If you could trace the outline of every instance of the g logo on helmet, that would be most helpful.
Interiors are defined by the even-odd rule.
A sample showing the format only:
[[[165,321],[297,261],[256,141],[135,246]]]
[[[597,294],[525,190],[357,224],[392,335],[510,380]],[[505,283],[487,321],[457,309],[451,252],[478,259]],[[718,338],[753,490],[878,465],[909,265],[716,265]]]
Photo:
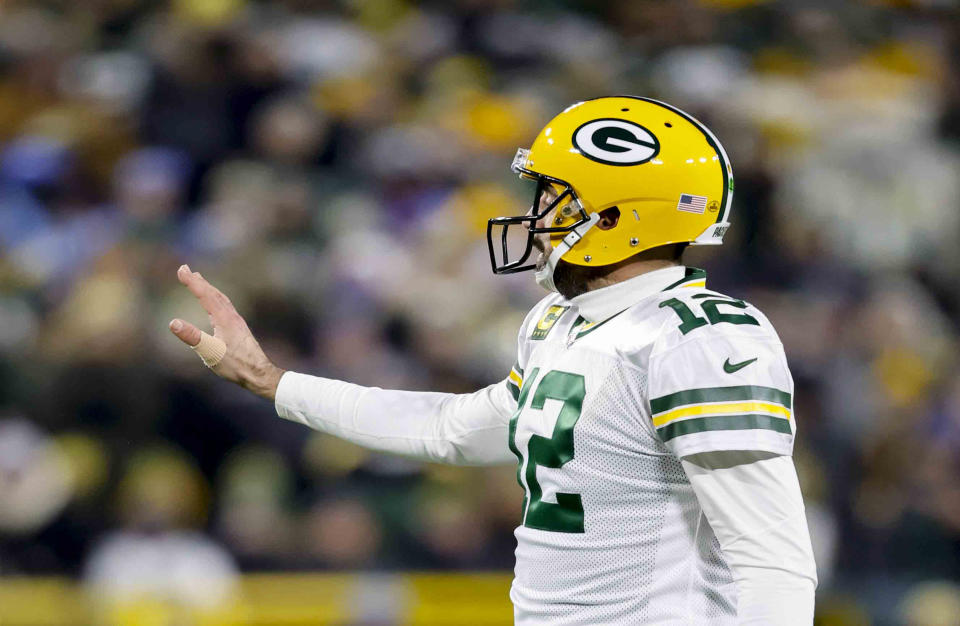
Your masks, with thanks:
[[[584,123],[574,131],[572,139],[573,145],[586,157],[597,162],[617,166],[630,166],[644,163],[652,159],[659,153],[660,145],[656,136],[643,126],[625,120],[613,118],[601,118]]]

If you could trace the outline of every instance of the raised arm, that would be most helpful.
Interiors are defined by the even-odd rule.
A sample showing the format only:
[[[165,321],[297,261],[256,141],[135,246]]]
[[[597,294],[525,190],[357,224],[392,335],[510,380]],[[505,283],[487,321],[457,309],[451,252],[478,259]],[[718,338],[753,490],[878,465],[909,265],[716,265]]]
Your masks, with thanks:
[[[395,391],[361,386],[341,381],[284,371],[270,361],[229,299],[200,275],[184,265],[178,271],[178,278],[197,298],[208,314],[214,333],[210,335],[181,319],[171,320],[171,332],[196,351],[216,374],[274,402],[279,415],[372,449],[437,462],[474,465],[516,462],[507,445],[509,419],[516,405],[507,382],[502,382],[470,394]]]

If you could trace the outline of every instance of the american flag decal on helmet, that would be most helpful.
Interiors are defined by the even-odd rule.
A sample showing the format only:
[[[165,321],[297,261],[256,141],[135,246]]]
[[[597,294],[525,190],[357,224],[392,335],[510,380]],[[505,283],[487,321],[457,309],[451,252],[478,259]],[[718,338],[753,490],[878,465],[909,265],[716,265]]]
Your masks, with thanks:
[[[687,194],[681,194],[680,199],[677,206],[677,210],[690,212],[700,214],[704,213],[707,202],[707,197]]]

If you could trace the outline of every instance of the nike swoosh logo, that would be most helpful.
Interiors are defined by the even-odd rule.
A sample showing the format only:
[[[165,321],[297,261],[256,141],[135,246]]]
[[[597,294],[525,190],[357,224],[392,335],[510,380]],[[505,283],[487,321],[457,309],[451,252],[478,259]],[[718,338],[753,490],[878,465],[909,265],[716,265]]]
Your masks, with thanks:
[[[731,364],[728,357],[722,366],[725,372],[730,374],[734,373],[758,360],[758,357],[754,357],[754,358],[744,361],[737,363]]]

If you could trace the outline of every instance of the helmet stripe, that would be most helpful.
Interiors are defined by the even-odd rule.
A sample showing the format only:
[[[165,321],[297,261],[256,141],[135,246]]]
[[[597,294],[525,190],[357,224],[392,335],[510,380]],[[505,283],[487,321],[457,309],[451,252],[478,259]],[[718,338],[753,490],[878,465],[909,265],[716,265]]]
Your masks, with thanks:
[[[732,202],[731,174],[732,170],[729,160],[720,142],[707,127],[694,117],[679,109],[669,104],[650,98],[628,95],[616,96],[640,100],[661,106],[679,115],[691,123],[703,133],[708,143],[717,153],[720,157],[723,177],[723,185],[721,203],[722,210],[718,212],[716,223],[729,221],[729,215]]]

